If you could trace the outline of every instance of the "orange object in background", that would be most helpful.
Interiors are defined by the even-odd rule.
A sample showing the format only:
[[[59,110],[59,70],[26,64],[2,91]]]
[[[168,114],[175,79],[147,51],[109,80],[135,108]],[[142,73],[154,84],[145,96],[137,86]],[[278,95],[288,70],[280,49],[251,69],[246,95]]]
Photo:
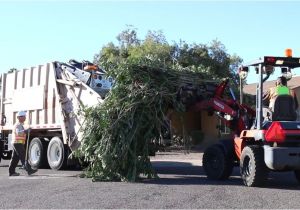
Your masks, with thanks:
[[[98,66],[96,65],[88,65],[84,67],[84,70],[98,70]]]
[[[285,53],[286,57],[292,57],[292,49],[289,48],[285,50]]]

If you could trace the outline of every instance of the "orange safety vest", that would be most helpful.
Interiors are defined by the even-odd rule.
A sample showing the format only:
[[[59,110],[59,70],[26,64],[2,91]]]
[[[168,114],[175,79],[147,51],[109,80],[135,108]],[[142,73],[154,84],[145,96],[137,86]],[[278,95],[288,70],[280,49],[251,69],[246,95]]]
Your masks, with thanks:
[[[22,123],[17,122],[14,126],[12,133],[12,144],[18,143],[25,144],[26,140],[26,134]]]

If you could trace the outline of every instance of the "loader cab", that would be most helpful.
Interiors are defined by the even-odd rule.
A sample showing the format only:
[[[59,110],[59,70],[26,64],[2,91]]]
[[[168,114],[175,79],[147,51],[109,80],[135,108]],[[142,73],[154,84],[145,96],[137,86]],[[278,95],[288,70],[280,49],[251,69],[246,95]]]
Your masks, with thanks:
[[[265,56],[249,63],[240,68],[239,75],[245,79],[249,71],[254,68],[258,77],[258,82],[256,90],[256,121],[254,125],[251,129],[244,129],[234,135],[233,139],[222,141],[206,149],[203,155],[203,167],[208,178],[215,180],[223,180],[228,178],[231,174],[235,163],[239,163],[241,177],[245,185],[251,187],[264,185],[268,179],[268,175],[270,171],[294,171],[296,178],[300,184],[300,121],[296,120],[294,100],[284,88],[275,91],[282,91],[283,94],[274,94],[273,96],[278,95],[273,104],[273,116],[269,121],[265,121],[262,114],[263,108],[262,100],[264,83],[276,69],[280,69],[282,76],[288,80],[292,75],[292,70],[300,67],[300,57],[292,57],[290,52],[286,57]]]
[[[268,80],[270,76],[275,72],[273,71],[280,69],[282,78],[283,76],[288,82],[292,77],[292,70],[296,68],[300,67],[300,58],[292,57],[289,53],[289,56],[283,57],[265,56],[254,61],[250,62],[239,69],[239,73],[244,75],[252,68],[254,68],[256,73],[258,76],[258,83],[256,89],[256,122],[254,126],[257,130],[262,130],[265,125],[266,120],[263,115],[263,109],[264,105],[262,100],[263,96],[263,90],[264,82]],[[297,117],[295,109],[294,104],[293,98],[289,96],[278,96],[275,100],[273,108],[271,111],[271,115],[268,121],[295,121]]]

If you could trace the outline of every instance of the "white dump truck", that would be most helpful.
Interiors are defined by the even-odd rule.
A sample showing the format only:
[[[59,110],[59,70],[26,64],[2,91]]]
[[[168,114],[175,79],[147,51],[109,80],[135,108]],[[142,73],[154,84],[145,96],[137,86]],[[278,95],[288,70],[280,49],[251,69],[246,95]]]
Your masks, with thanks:
[[[55,62],[51,62],[46,64],[2,74],[0,80],[1,87],[0,106],[1,113],[0,118],[0,126],[1,138],[0,150],[2,159],[10,159],[12,153],[11,138],[12,128],[17,119],[16,115],[18,111],[26,111],[26,121],[31,130],[29,136],[28,160],[32,167],[38,167],[45,164],[49,164],[50,168],[58,170],[69,163],[68,158],[69,154],[80,146],[80,142],[82,138],[82,126],[84,122],[83,116],[80,112],[84,106],[93,106],[103,102],[105,95],[113,85],[113,78],[107,78],[102,70],[98,66],[86,61],[82,62],[78,62],[70,59],[69,63]]]

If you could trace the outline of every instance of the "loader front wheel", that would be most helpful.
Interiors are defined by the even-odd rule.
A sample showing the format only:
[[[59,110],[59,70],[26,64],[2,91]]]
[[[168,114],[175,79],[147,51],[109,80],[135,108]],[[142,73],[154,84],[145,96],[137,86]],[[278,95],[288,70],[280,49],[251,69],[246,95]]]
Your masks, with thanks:
[[[262,147],[253,145],[255,146],[246,146],[243,150],[241,155],[240,164],[240,171],[242,179],[245,185],[251,187],[256,187],[263,186],[266,182],[268,177],[268,173],[269,171],[264,161],[264,151]]]
[[[58,170],[66,166],[67,159],[66,154],[67,152],[62,141],[59,137],[54,137],[50,140],[47,151],[47,155],[48,163],[51,169]]]
[[[229,157],[229,154],[226,154],[223,149],[219,146],[217,145],[213,145],[205,150],[203,157],[203,167],[206,174],[209,179],[216,180],[224,180],[228,179],[232,172],[233,168],[233,161],[231,157]]]

